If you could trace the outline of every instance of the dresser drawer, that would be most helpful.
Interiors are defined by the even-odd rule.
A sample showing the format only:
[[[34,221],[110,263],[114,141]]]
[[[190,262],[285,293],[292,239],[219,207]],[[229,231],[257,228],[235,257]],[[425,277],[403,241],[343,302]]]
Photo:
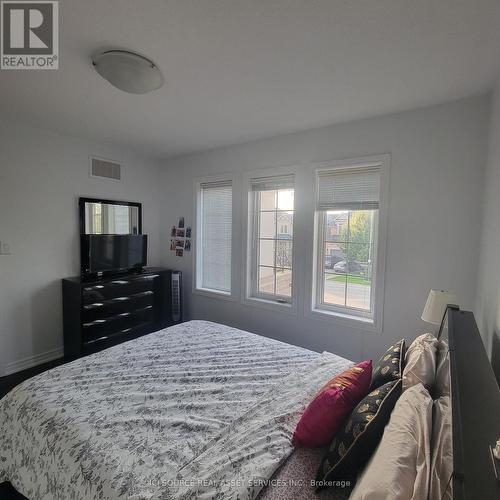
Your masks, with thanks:
[[[107,282],[96,284],[90,284],[83,287],[82,292],[82,301],[83,305],[98,303],[111,299],[120,298],[147,291],[154,291],[158,277],[158,275],[150,275],[124,279],[118,279]]]
[[[95,340],[104,336],[110,336],[144,324],[154,322],[153,306],[146,306],[146,307],[118,314],[118,315],[83,323],[83,341],[86,342]]]
[[[103,319],[115,316],[122,313],[154,305],[154,292],[151,290],[144,291],[133,294],[86,304],[83,305],[82,316],[84,324],[97,319]]]

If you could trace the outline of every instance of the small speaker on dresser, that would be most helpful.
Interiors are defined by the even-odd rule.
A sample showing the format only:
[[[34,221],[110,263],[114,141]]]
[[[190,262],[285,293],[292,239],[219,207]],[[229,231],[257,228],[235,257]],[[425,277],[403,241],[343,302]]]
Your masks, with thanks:
[[[181,273],[177,271],[172,272],[171,286],[172,308],[172,320],[176,323],[181,321],[182,317],[182,312],[181,280]]]

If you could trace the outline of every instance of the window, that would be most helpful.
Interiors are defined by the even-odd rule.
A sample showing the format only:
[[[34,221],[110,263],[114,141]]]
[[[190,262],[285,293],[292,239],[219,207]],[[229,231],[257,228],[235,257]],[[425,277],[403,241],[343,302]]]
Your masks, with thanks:
[[[251,180],[249,211],[249,277],[250,287],[248,295],[252,298],[256,298],[285,304],[291,302],[292,294],[293,250],[294,192],[294,176],[255,178]]]
[[[93,221],[93,226],[92,231],[96,234],[102,234],[102,204],[100,203],[93,203],[91,204],[92,216],[91,221]]]
[[[380,319],[379,311],[381,299],[379,291],[382,280],[379,256],[381,183],[382,163],[371,165],[352,165],[321,170],[317,174],[316,216],[317,252],[315,267],[315,310],[371,323]]]
[[[196,256],[196,289],[230,295],[231,291],[231,252],[232,230],[232,181],[222,181],[199,183],[197,199],[197,233]]]

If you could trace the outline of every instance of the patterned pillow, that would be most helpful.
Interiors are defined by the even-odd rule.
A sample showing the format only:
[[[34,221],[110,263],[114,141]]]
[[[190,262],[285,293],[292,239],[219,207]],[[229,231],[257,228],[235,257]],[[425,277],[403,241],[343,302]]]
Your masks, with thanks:
[[[384,355],[380,358],[378,366],[374,369],[371,385],[371,390],[381,386],[388,382],[400,379],[403,373],[406,348],[404,339],[402,339],[395,344],[390,346]]]
[[[328,451],[324,456],[316,477],[316,492],[328,486],[328,482],[343,481],[349,481],[354,482],[357,474],[370,457],[381,438],[393,408],[401,392],[402,380],[398,379],[387,383],[368,394],[356,407],[331,443]]]

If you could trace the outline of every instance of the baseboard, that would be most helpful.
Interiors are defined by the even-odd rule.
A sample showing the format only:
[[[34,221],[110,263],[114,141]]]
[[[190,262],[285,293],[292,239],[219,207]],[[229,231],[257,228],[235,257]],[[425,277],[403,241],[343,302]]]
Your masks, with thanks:
[[[61,347],[33,356],[27,357],[11,363],[5,364],[4,375],[6,376],[29,368],[54,360],[63,357],[64,353],[62,347]]]

